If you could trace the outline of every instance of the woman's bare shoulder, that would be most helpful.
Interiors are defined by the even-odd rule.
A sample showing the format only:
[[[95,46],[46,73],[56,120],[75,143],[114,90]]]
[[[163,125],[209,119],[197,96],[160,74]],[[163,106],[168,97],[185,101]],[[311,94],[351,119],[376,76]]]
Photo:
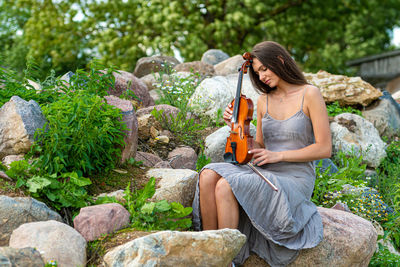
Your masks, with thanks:
[[[306,90],[305,94],[306,98],[307,96],[309,97],[322,96],[321,92],[319,88],[313,85],[309,84],[307,84],[305,90]]]
[[[261,112],[261,116],[263,116],[265,113],[266,104],[267,96],[266,94],[262,94],[258,97],[257,104],[257,112]]]

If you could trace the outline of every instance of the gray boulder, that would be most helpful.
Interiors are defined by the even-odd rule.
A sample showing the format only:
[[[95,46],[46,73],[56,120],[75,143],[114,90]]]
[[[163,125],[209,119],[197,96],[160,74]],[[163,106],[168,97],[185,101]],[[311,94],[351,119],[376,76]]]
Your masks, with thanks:
[[[43,115],[40,106],[33,99],[28,102],[22,99],[18,96],[13,96],[10,100],[1,107],[0,112],[0,159],[8,155],[14,155],[23,154],[28,152],[34,140],[34,134],[37,129],[43,127],[46,121]]]
[[[141,58],[137,61],[135,69],[133,73],[136,77],[140,78],[148,74],[150,74],[154,72],[158,72],[162,71],[165,67],[169,67],[172,68],[176,65],[180,63],[176,58],[168,56],[154,56],[150,57],[145,57]]]
[[[11,236],[9,246],[15,248],[34,247],[40,251],[45,262],[52,261],[56,261],[59,266],[68,267],[85,266],[86,262],[86,241],[76,230],[66,224],[51,220],[44,222],[33,222],[24,224],[14,230]]]
[[[125,266],[137,267],[172,266],[180,267],[193,266],[223,267],[227,266],[245,243],[246,237],[235,229],[223,229],[210,231],[194,232],[162,231],[139,238],[135,239],[108,252],[104,257],[105,264],[110,267]]]
[[[13,230],[17,228],[21,225],[30,222],[53,220],[56,220],[62,223],[62,219],[60,215],[54,211],[48,208],[45,204],[34,199],[29,197],[20,197],[12,198],[4,195],[0,195],[0,246],[4,246],[8,245],[9,239],[11,234]]]
[[[400,106],[392,97],[387,91],[384,91],[382,96],[362,112],[363,116],[375,126],[379,132],[380,136],[386,136],[391,137],[395,134],[400,132]]]
[[[215,65],[229,58],[229,55],[219,49],[208,49],[202,56],[201,61],[208,64]]]
[[[17,249],[18,248],[4,247],[0,247],[0,266],[4,267],[8,266],[29,267],[43,267],[45,264],[40,254],[36,249],[29,247]]]
[[[349,153],[353,152],[357,155],[362,155],[364,160],[368,166],[375,168],[379,166],[380,162],[386,155],[386,150],[385,152],[386,145],[379,136],[378,130],[374,127],[372,123],[361,117],[355,114],[345,113],[335,116],[333,122],[331,122],[330,127],[332,135],[333,151],[335,153],[339,151],[343,151]]]

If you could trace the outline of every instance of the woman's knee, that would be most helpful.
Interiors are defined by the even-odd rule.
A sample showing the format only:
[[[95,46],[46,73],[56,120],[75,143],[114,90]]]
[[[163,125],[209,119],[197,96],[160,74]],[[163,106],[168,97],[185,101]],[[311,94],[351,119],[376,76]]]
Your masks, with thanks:
[[[226,179],[222,178],[218,180],[218,181],[215,188],[215,192],[216,198],[225,199],[230,198],[233,196],[234,196],[230,185]]]
[[[215,188],[216,185],[218,181],[221,177],[214,171],[209,169],[205,169],[200,173],[199,180],[199,184],[200,190],[202,189]]]

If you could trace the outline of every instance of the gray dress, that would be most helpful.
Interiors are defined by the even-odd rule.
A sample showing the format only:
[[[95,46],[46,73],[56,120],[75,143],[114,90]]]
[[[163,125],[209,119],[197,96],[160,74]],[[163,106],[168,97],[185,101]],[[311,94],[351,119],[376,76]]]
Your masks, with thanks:
[[[206,169],[212,169],[228,181],[240,206],[239,230],[247,236],[247,242],[233,261],[237,264],[242,264],[252,251],[269,263],[272,267],[279,266],[285,266],[294,261],[298,254],[300,249],[315,247],[323,238],[323,229],[322,220],[315,206],[310,200],[313,191],[315,180],[315,170],[313,162],[278,162],[280,163],[267,164],[257,168],[278,188],[278,192],[273,191],[268,184],[256,174],[246,165],[235,165],[228,163],[212,163],[205,166]],[[304,93],[300,110],[291,117],[285,120],[277,120],[268,115],[268,98],[267,102],[267,111],[262,121],[263,140],[267,148],[272,151],[296,150],[314,143],[314,135],[310,118],[304,114],[303,109]],[[198,183],[193,204],[193,223],[195,230],[201,230],[201,218],[199,202],[199,188]]]

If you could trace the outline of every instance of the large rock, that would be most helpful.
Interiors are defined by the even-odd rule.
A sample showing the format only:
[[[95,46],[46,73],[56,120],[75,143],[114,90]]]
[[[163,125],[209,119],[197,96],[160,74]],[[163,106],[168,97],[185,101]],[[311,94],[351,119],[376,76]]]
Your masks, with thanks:
[[[359,77],[349,77],[341,75],[334,75],[329,73],[325,71],[320,71],[316,74],[310,73],[304,73],[305,77],[309,83],[313,84],[319,88],[326,103],[327,102],[333,102],[338,101],[342,105],[360,105],[367,106],[373,101],[381,96],[382,96],[382,92],[374,87],[370,84],[364,81]]]
[[[28,267],[43,267],[45,264],[40,254],[36,249],[29,247],[19,249],[15,248],[7,247],[0,247],[0,266],[3,267],[9,266]]]
[[[400,106],[392,97],[387,91],[384,91],[382,96],[376,101],[371,105],[366,108],[362,113],[364,117],[374,125],[378,129],[380,136],[386,136],[391,137],[396,134],[400,131]]]
[[[201,61],[208,64],[215,65],[229,58],[229,55],[219,49],[208,49],[202,56]]]
[[[134,98],[131,100],[139,100],[139,105],[144,107],[149,106],[154,104],[154,100],[150,96],[149,91],[145,83],[136,77],[132,74],[128,72],[119,70],[118,72],[113,72],[114,78],[115,76],[115,81],[114,88],[110,88],[108,91],[109,95],[120,96],[128,90],[133,91],[135,95],[138,99]]]
[[[356,215],[344,211],[333,209],[329,209],[318,207],[318,210],[322,218],[324,229],[324,237],[321,243],[315,248],[301,250],[299,255],[294,262],[288,265],[288,267],[330,266],[341,267],[366,267],[375,251],[377,239],[377,233],[372,223]],[[257,266],[270,266],[264,262],[259,260],[254,259],[259,257],[253,254],[242,266],[247,267],[255,266],[253,263],[256,262],[262,263]]]
[[[24,154],[28,152],[34,140],[34,134],[37,129],[43,127],[46,121],[37,102],[31,100],[28,102],[22,99],[18,96],[13,96],[10,100],[1,107],[0,112],[0,159],[8,155],[13,155]]]
[[[231,128],[227,126],[225,126],[220,128],[216,131],[210,135],[206,137],[205,142],[205,148],[204,153],[206,157],[211,159],[211,162],[224,162],[224,160],[223,156],[225,152],[225,148],[227,139],[228,136],[229,138]],[[256,132],[256,128],[251,122],[250,125],[250,133],[253,137],[255,140]]]
[[[105,204],[97,205],[81,208],[79,214],[75,217],[73,221],[75,229],[88,241],[92,241],[97,239],[103,235],[108,234],[126,227],[129,225],[129,219],[130,215],[128,211],[121,205],[117,203],[109,203]]]
[[[140,78],[147,86],[149,90],[150,91],[154,89],[161,89],[162,85],[171,84],[183,79],[193,76],[193,74],[189,72],[180,71],[178,72],[174,72],[169,75],[165,73],[162,73],[162,77],[160,73],[154,73],[148,74]]]
[[[183,267],[192,266],[223,267],[227,266],[245,243],[246,237],[237,230],[231,229],[216,230],[199,232],[190,232],[164,231],[148,235],[134,240],[113,249],[104,256],[104,260],[107,267],[128,266],[134,267],[167,266]]]
[[[239,55],[237,55],[223,61],[219,63],[214,66],[216,73],[216,75],[223,76],[231,74],[236,74],[241,67],[245,60],[244,61],[243,56]]]
[[[355,114],[343,113],[334,117],[333,122],[331,122],[330,127],[332,134],[333,152],[343,151],[349,154],[353,152],[357,155],[362,155],[367,165],[374,168],[379,166],[380,162],[386,155],[386,150],[385,152],[386,145],[379,136],[378,130],[374,127],[372,123],[361,117]]]
[[[8,168],[10,168],[11,164],[12,163],[16,161],[19,161],[24,160],[24,155],[22,154],[20,155],[9,155],[3,158],[2,160],[2,164]]]
[[[40,251],[45,262],[51,261],[56,261],[59,267],[68,267],[85,266],[86,262],[86,241],[76,230],[66,224],[52,220],[44,222],[33,222],[24,224],[14,230],[11,236],[9,246],[15,248],[33,247]]]
[[[176,58],[168,56],[153,56],[151,57],[145,57],[141,58],[137,61],[135,69],[133,74],[137,77],[142,77],[148,74],[150,74],[154,72],[158,72],[162,71],[167,67],[173,68],[176,65],[180,63]]]
[[[190,147],[178,147],[176,148],[168,154],[168,159],[171,166],[175,169],[189,169],[194,170],[196,169],[197,155],[194,149]]]
[[[198,177],[198,173],[194,171],[187,169],[170,169],[150,169],[146,174],[147,177],[154,177],[158,180],[156,188],[157,188],[152,200],[153,201],[167,200],[169,202],[177,202],[181,203],[184,207],[191,206],[193,200],[196,187],[196,182]]]
[[[136,156],[135,159],[135,160],[140,161],[142,161],[143,165],[147,167],[153,167],[158,163],[163,161],[159,156],[151,153],[146,152],[138,151]]]
[[[196,114],[206,114],[213,118],[220,112],[221,117],[226,107],[235,97],[237,89],[238,78],[238,74],[231,74],[233,75],[221,76],[216,76],[204,79],[198,86],[188,102],[188,106],[193,108]],[[256,105],[259,95],[252,86],[250,79],[248,75],[244,75],[242,85],[242,94],[251,99],[254,105],[253,119],[256,119],[257,115],[257,109]]]
[[[138,122],[135,111],[131,102],[114,96],[105,96],[107,104],[111,105],[117,108],[121,111],[122,115],[122,121],[127,125],[127,130],[124,130],[125,135],[124,139],[125,143],[121,156],[121,164],[131,157],[134,158],[136,154],[138,143]]]
[[[4,195],[0,195],[0,246],[8,246],[10,236],[13,230],[17,228],[21,225],[30,222],[53,220],[56,220],[62,222],[62,219],[60,215],[54,211],[48,208],[45,204],[34,199],[29,197],[20,197],[12,198]]]
[[[215,70],[213,66],[213,65],[205,63],[201,61],[192,61],[194,62],[189,62],[181,63],[175,66],[174,69],[178,72],[189,72],[196,73],[202,76],[211,76],[215,75]]]

